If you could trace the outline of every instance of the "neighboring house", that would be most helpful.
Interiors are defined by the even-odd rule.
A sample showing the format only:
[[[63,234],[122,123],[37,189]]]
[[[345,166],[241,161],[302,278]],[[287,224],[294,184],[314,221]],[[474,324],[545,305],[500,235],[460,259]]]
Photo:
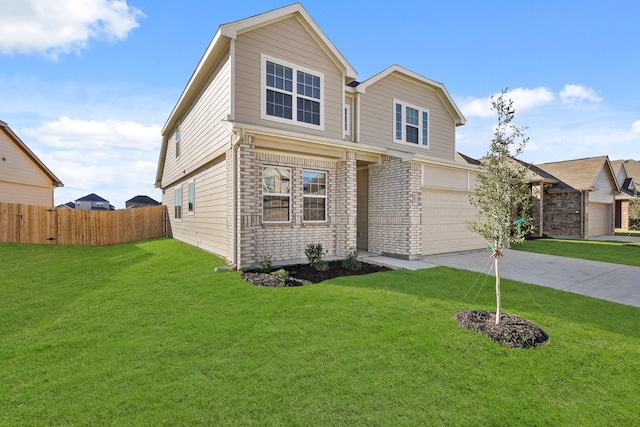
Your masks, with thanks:
[[[306,245],[320,242],[329,255],[344,256],[352,248],[414,260],[428,254],[483,248],[484,240],[467,230],[466,222],[474,218],[476,210],[469,205],[469,195],[473,192],[478,165],[456,160],[456,128],[466,122],[444,85],[395,64],[363,82],[356,81],[356,72],[299,3],[220,26],[164,126],[156,182],[171,219],[170,232],[173,237],[226,258],[238,270],[256,266],[265,255],[276,261],[303,258]]]
[[[115,208],[105,199],[99,196],[92,192],[91,194],[75,200],[75,209],[86,210],[114,210]]]
[[[637,191],[634,180],[628,172],[627,167],[633,168],[632,161],[617,160],[615,161],[610,161],[621,191],[620,194],[615,196],[615,227],[626,230],[630,228],[629,208],[630,202],[637,195]]]
[[[537,173],[539,184],[533,184],[534,207],[534,225],[537,230],[536,234],[554,237],[588,237],[614,234],[615,196],[621,192],[610,162],[607,156],[596,157],[540,164],[531,169],[533,178]]]
[[[127,209],[132,208],[136,208],[152,206],[157,206],[161,204],[161,203],[145,195],[139,195],[130,199],[125,202],[125,208]]]
[[[53,206],[54,200],[54,189],[64,185],[8,126],[5,122],[0,121],[0,201],[5,202],[44,206]]]
[[[76,204],[74,203],[76,202],[68,202],[64,204],[57,205],[56,208],[64,208],[75,209]]]

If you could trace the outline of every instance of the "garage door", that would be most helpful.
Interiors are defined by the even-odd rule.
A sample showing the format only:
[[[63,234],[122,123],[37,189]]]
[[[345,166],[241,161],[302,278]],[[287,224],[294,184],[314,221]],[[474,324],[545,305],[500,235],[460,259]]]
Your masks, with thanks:
[[[438,190],[423,190],[422,229],[422,251],[423,255],[478,249],[484,248],[486,244],[483,239],[467,229],[466,222],[475,219],[476,209],[469,204],[469,192]]]
[[[610,226],[610,204],[596,203],[589,203],[588,236],[597,236],[611,233]]]

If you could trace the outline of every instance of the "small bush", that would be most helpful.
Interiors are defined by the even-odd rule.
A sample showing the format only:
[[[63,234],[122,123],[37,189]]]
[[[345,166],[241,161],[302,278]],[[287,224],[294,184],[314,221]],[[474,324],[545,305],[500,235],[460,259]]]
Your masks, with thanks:
[[[318,262],[323,260],[322,259],[325,253],[323,249],[322,244],[318,243],[319,244],[309,244],[305,250],[305,254],[311,266],[315,266]]]
[[[283,269],[280,269],[270,274],[274,275],[273,276],[277,277],[280,282],[283,283],[284,283],[289,279],[289,275],[287,271]]]
[[[324,260],[321,259],[317,261],[313,265],[314,268],[319,271],[325,271],[329,268],[329,264]]]
[[[352,248],[347,254],[346,258],[341,263],[344,268],[348,270],[355,271],[360,270],[362,266],[361,262],[357,259],[358,255],[358,251],[356,248]]]
[[[271,271],[272,265],[272,260],[271,256],[267,255],[265,255],[260,262],[259,270],[263,273],[268,273]]]

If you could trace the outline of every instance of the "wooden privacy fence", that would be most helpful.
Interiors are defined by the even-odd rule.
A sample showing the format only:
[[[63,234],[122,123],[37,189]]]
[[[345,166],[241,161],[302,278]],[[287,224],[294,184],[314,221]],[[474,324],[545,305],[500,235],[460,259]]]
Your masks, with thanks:
[[[111,245],[166,236],[166,207],[162,205],[158,206],[130,209],[107,211],[97,211],[62,208],[56,208],[0,202],[0,242],[82,245]]]

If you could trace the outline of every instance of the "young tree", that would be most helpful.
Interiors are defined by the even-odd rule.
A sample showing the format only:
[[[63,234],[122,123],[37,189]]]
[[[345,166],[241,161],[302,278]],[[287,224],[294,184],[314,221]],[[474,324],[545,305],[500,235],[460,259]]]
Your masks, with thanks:
[[[636,195],[630,200],[629,205],[629,229],[636,230],[640,229],[640,196]]]
[[[474,194],[470,196],[470,203],[478,209],[476,220],[468,222],[468,228],[483,237],[492,251],[491,257],[494,261],[496,282],[496,324],[500,324],[501,310],[501,300],[499,262],[503,250],[510,247],[512,243],[523,242],[525,236],[532,228],[529,212],[531,205],[531,195],[526,175],[527,169],[524,165],[515,159],[523,150],[528,140],[524,132],[525,128],[516,126],[512,123],[515,113],[512,100],[508,98],[505,88],[497,98],[491,97],[492,110],[497,111],[498,123],[488,153],[482,160],[483,166],[477,177],[477,186]]]

